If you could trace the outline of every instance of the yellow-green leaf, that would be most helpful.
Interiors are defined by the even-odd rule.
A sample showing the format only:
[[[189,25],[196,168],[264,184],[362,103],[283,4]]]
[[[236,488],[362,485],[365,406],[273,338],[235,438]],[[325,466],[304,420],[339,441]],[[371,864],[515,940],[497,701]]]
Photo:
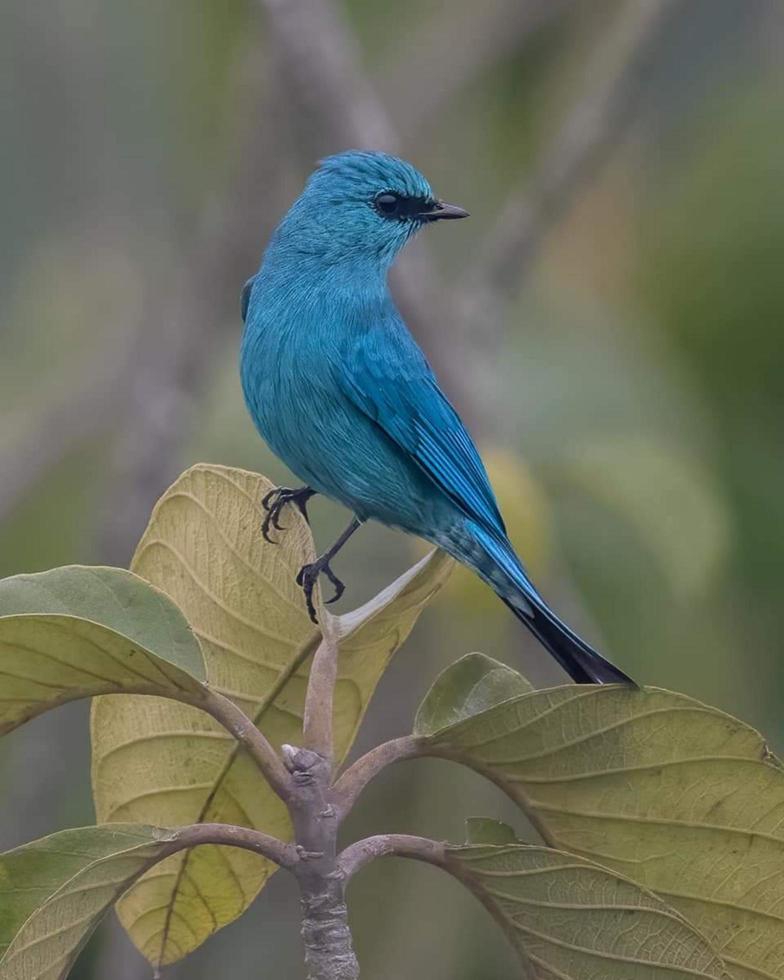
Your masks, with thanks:
[[[447,848],[446,866],[475,893],[502,927],[519,956],[528,980],[689,980],[727,977],[719,956],[683,917],[648,891],[602,867],[569,853],[507,841],[499,845],[485,844]]]
[[[414,733],[418,735],[428,735],[517,695],[531,692],[533,688],[521,674],[504,664],[480,653],[472,653],[462,657],[445,669],[438,677],[420,705],[414,724]]]
[[[686,917],[720,952],[733,977],[744,980],[777,980],[784,975],[784,773],[757,732],[726,714],[684,696],[655,689],[635,691],[617,687],[571,686],[519,696],[436,733],[426,742],[433,751],[468,763],[500,784],[520,804],[548,844],[589,857],[651,889]]]
[[[506,823],[490,818],[481,818],[474,817],[466,819],[466,845],[504,845],[510,843],[523,843],[516,838],[515,830]]]
[[[57,980],[66,976],[77,955],[104,914],[133,881],[148,868],[178,846],[176,833],[138,825],[119,825],[112,827],[91,827],[64,831],[0,855],[0,980]]]
[[[0,734],[9,731],[45,710],[74,699],[110,692],[135,691],[177,697],[199,694],[205,674],[201,650],[181,612],[166,595],[132,573],[114,568],[70,566],[32,575],[20,575],[0,581]]]
[[[301,565],[314,559],[311,532],[295,507],[286,508],[276,545],[265,542],[261,534],[262,499],[272,485],[258,474],[203,464],[184,473],[160,500],[135,556],[133,570],[169,594],[185,613],[202,647],[209,684],[237,702],[256,722],[275,746],[300,741],[307,670],[322,633],[309,620],[295,577]],[[284,839],[291,833],[285,808],[260,778],[252,763],[210,718],[185,706],[151,699],[97,699],[93,711],[93,786],[99,820],[177,825],[202,821],[220,821],[254,827]],[[210,845],[166,860],[135,885],[119,904],[120,917],[137,947],[155,965],[176,961],[246,909],[275,867],[253,854]],[[437,552],[427,557],[371,602],[347,616],[331,616],[315,596],[320,623],[339,639],[340,657],[335,702],[335,757],[342,759],[350,747],[375,686],[394,653],[450,570],[451,560]]]

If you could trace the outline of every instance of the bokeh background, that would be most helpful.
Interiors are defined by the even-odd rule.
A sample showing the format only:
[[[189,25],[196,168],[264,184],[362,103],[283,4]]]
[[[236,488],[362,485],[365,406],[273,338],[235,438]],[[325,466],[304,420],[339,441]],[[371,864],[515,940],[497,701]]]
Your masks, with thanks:
[[[256,435],[244,411],[237,376],[240,286],[256,268],[266,238],[318,157],[355,145],[397,150],[421,167],[443,197],[470,208],[472,220],[432,229],[412,247],[395,285],[401,305],[483,448],[516,544],[554,606],[641,681],[688,693],[749,720],[784,750],[782,638],[784,631],[784,274],[784,6],[780,0],[371,0],[190,0],[186,3],[6,0],[0,13],[0,575],[77,562],[127,564],[154,500],[181,469],[198,460],[243,466],[285,483],[290,478]],[[367,977],[490,980],[515,975],[514,963],[485,913],[433,869],[383,861],[364,872],[349,892],[359,954]],[[556,670],[483,587],[459,572],[423,619],[379,688],[357,748],[408,731],[416,704],[440,668],[476,648],[522,669],[537,686],[561,681]],[[43,717],[0,743],[0,846],[4,849],[65,826],[92,823],[86,704],[76,704]],[[447,764],[422,762],[391,770],[370,789],[346,827],[346,837],[394,829],[460,840],[465,815],[503,816],[531,835],[495,789]],[[165,977],[199,980],[230,968],[232,977],[302,977],[295,889],[278,875],[247,914]],[[418,543],[370,526],[354,538],[336,565],[349,586],[343,609],[381,588],[418,555]],[[116,925],[103,925],[75,968],[78,980],[137,980],[151,973]],[[312,507],[317,542],[327,543],[347,516],[323,500]]]

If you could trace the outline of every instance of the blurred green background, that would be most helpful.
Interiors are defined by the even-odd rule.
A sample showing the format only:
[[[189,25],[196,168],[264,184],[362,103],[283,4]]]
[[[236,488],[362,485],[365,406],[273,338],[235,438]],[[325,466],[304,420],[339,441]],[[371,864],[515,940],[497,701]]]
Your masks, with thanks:
[[[397,0],[356,0],[332,7],[306,0],[333,13],[355,67],[390,116],[398,150],[424,170],[440,194],[469,208],[472,220],[432,230],[414,249],[412,322],[483,448],[516,544],[554,607],[640,681],[688,693],[746,719],[784,750],[782,637],[784,576],[784,275],[784,5],[778,0],[687,0],[671,4],[637,71],[621,77],[618,93],[629,104],[547,208],[530,254],[493,253],[497,220],[520,192],[535,196],[557,167],[562,128],[611,71],[619,25],[634,5],[602,0]],[[119,4],[98,0],[9,0],[0,13],[0,244],[0,575],[77,562],[127,564],[154,500],[180,470],[199,460],[243,466],[285,483],[289,478],[256,435],[244,411],[236,371],[240,285],[256,269],[265,239],[319,156],[345,148],[348,102],[331,118],[266,16],[273,4],[238,0]],[[382,862],[363,873],[349,893],[360,961],[367,977],[490,980],[516,973],[499,933],[471,898],[429,868]],[[459,572],[421,622],[379,688],[357,749],[408,731],[416,704],[441,667],[476,648],[513,664],[538,685],[561,682],[556,669],[484,588]],[[77,704],[45,716],[0,742],[0,846],[4,849],[58,828],[91,823],[87,705]],[[422,762],[389,771],[366,795],[346,826],[346,838],[392,829],[461,840],[463,817],[482,813],[511,820],[534,839],[496,790],[444,763]],[[200,980],[230,966],[232,977],[302,977],[295,889],[278,875],[246,916],[164,976]],[[355,537],[338,562],[349,608],[383,586],[419,554],[417,542],[371,526]],[[135,980],[151,973],[114,923],[106,923],[82,955],[75,977]],[[317,542],[328,543],[346,515],[322,500],[312,507]],[[506,260],[506,293],[489,275]]]

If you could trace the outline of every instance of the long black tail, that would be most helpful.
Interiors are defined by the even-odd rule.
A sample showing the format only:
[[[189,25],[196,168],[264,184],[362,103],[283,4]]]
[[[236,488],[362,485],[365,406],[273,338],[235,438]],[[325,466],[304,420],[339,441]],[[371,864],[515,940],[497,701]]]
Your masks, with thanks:
[[[617,683],[635,687],[636,683],[622,671],[592,648],[554,614],[539,597],[526,594],[525,598],[533,612],[532,616],[499,592],[500,597],[522,623],[533,633],[577,684],[600,684]]]
[[[472,554],[470,563],[526,627],[533,633],[577,684],[601,684],[616,683],[636,687],[635,682],[591,647],[555,615],[529,580],[523,567],[509,543],[492,537],[483,530],[475,526],[474,542],[481,542],[483,555]],[[466,560],[465,552],[461,557]]]

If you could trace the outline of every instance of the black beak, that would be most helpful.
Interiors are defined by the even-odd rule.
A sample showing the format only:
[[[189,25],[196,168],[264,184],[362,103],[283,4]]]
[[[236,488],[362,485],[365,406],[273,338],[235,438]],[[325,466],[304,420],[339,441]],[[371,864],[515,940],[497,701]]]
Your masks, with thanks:
[[[469,212],[459,206],[439,201],[433,205],[431,209],[418,215],[420,219],[430,222],[438,220],[454,220],[467,217],[469,216]]]

